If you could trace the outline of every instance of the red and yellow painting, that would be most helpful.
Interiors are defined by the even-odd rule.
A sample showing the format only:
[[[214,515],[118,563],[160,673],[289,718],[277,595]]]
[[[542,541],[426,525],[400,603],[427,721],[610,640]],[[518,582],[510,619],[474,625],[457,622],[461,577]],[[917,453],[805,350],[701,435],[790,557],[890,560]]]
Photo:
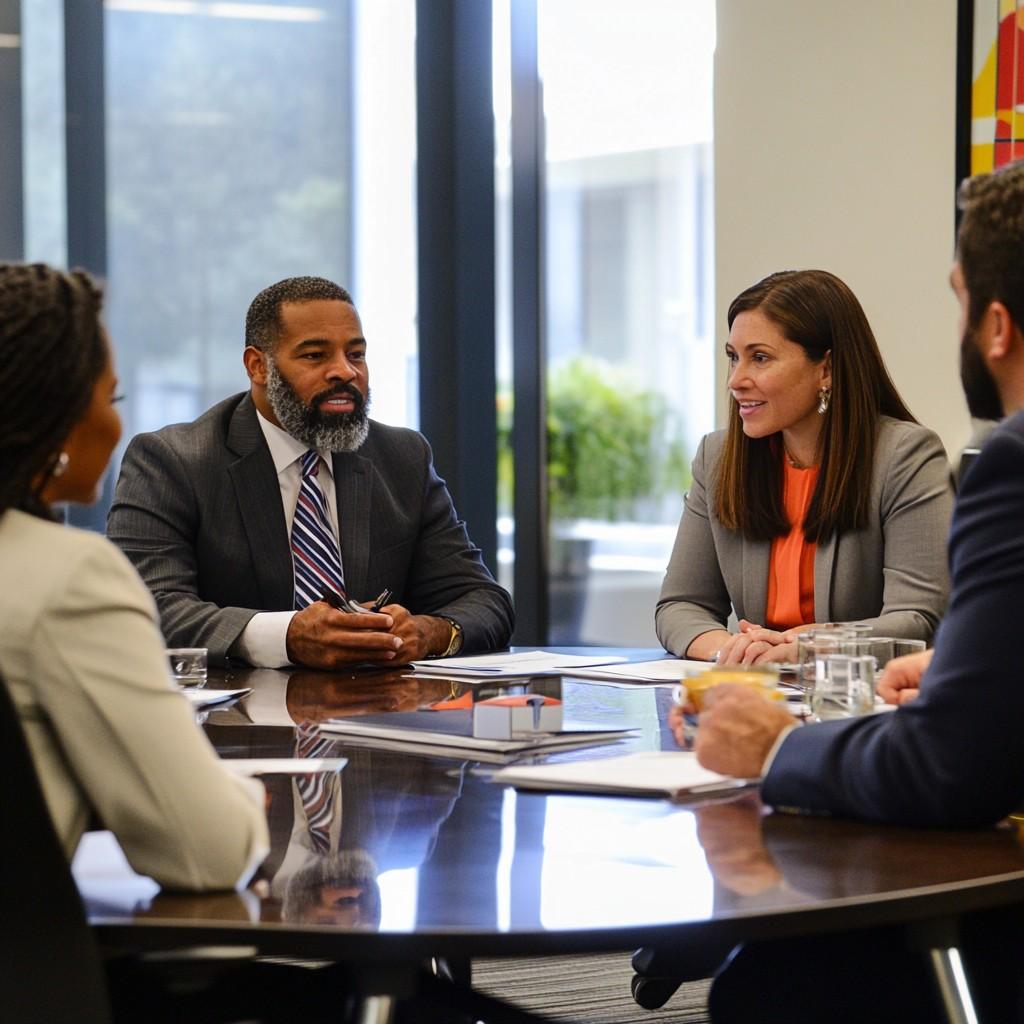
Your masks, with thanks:
[[[1024,0],[975,0],[974,12],[971,132],[971,173],[975,174],[992,170],[1024,155]]]

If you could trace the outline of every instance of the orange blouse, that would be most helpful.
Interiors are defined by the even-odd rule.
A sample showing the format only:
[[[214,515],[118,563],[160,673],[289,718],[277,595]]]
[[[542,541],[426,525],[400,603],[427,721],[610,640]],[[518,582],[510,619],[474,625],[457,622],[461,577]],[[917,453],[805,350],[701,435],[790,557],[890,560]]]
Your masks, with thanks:
[[[818,475],[818,467],[800,468],[792,466],[784,458],[783,503],[787,517],[792,525],[789,534],[774,538],[771,549],[766,607],[766,624],[769,628],[783,630],[814,621],[814,563],[816,544],[805,540],[802,524],[812,498]]]

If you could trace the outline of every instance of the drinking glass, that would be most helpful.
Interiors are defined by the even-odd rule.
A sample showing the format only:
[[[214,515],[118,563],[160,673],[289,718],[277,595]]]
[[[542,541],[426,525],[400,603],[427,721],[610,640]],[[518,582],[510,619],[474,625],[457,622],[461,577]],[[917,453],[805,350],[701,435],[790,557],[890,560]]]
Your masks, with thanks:
[[[811,701],[812,715],[816,721],[824,721],[869,713],[874,708],[874,678],[876,667],[875,658],[869,655],[827,654],[821,658],[819,671],[816,675]]]
[[[181,686],[204,686],[207,679],[207,672],[208,648],[167,648],[166,652],[168,657],[171,674],[176,683]]]
[[[713,667],[699,674],[685,678],[682,684],[691,702],[699,712],[703,707],[704,696],[710,689],[722,684],[737,684],[753,688],[767,698],[775,700],[784,699],[784,695],[778,690],[779,672],[775,666],[733,666]]]
[[[850,635],[840,629],[819,629],[810,632],[799,634],[797,640],[797,682],[808,700],[811,696],[818,671],[818,660],[828,654],[841,653],[841,645]]]
[[[841,647],[840,653],[873,656],[876,660],[878,670],[883,669],[886,664],[894,658],[926,650],[926,643],[922,640],[914,640],[886,637],[870,637],[846,642]]]

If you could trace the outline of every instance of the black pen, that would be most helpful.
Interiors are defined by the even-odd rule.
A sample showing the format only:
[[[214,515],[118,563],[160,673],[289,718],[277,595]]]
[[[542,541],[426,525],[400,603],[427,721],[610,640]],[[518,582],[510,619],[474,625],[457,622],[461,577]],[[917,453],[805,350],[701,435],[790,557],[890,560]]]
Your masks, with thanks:
[[[384,605],[386,605],[390,600],[392,596],[392,591],[386,587],[379,596],[375,600],[369,610],[374,613],[379,613]]]
[[[357,614],[362,613],[365,609],[349,600],[347,596],[343,593],[340,594],[330,588],[325,588],[320,599],[335,609],[344,612],[352,614]]]

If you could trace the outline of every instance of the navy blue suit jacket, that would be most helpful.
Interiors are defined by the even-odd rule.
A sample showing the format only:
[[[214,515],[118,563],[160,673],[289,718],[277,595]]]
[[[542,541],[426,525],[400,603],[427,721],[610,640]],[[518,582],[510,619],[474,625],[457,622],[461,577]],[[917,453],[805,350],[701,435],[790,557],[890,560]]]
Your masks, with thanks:
[[[1018,644],[1024,631],[1024,412],[1006,421],[993,433],[960,484],[948,547],[952,590],[949,607],[936,636],[934,657],[922,681],[920,698],[894,712],[797,728],[783,742],[765,781],[762,795],[772,805],[879,821],[944,825],[990,824],[1015,808],[1024,796],[1024,657]]]

